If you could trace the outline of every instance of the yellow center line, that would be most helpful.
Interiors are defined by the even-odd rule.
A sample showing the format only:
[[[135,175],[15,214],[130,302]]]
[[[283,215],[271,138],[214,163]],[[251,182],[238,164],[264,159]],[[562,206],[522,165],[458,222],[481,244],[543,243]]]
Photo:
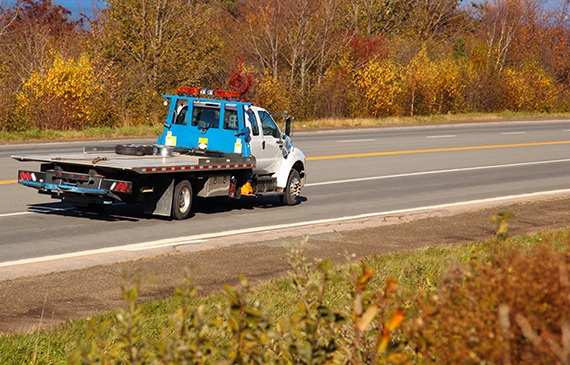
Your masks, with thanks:
[[[465,147],[443,148],[434,149],[412,150],[401,151],[379,152],[372,153],[352,154],[341,155],[321,156],[309,157],[305,160],[314,160],[335,159],[359,157],[382,156],[388,155],[409,154],[418,153],[441,152],[456,151],[471,150],[515,147],[538,146],[551,145],[570,144],[570,141],[555,141],[553,142],[547,142],[525,143],[515,144],[495,145],[481,146]],[[0,181],[0,185],[17,183],[17,180],[6,180]]]
[[[381,156],[389,155],[408,154],[418,153],[439,152],[470,150],[515,147],[538,146],[551,145],[566,144],[570,144],[570,141],[557,141],[553,142],[522,143],[518,144],[493,145],[485,146],[461,147],[431,149],[415,150],[380,152],[370,153],[354,154],[338,155],[324,156],[308,157],[307,160],[315,160],[334,159],[358,157]]]

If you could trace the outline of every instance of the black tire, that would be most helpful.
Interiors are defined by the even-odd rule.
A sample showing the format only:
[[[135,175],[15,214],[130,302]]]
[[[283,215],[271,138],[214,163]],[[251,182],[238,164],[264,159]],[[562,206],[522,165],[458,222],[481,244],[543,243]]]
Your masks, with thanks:
[[[184,180],[176,184],[172,204],[172,211],[171,216],[175,219],[182,220],[187,218],[191,210],[193,195],[192,187],[188,180]]]
[[[127,144],[123,145],[115,145],[115,152],[116,154],[136,156],[153,155],[154,153],[154,148],[152,145],[132,144]]]
[[[300,195],[301,187],[301,181],[299,173],[297,170],[293,169],[290,173],[284,192],[284,195],[280,196],[282,204],[291,206],[297,204]]]

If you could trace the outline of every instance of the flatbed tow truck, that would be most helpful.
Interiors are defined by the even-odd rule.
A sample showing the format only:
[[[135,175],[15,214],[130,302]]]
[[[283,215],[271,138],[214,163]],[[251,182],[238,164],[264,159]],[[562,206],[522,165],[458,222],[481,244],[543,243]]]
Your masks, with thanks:
[[[36,161],[41,163],[40,171],[19,170],[18,183],[38,190],[39,194],[47,194],[79,207],[85,207],[96,210],[118,202],[142,205],[146,214],[169,216],[175,219],[185,219],[189,215],[194,197],[220,197],[239,198],[243,195],[262,196],[278,196],[284,205],[293,205],[297,203],[306,178],[306,160],[302,151],[292,145],[290,139],[293,118],[286,113],[277,116],[283,117],[286,133],[281,132],[271,113],[250,103],[237,101],[238,93],[219,90],[180,87],[178,96],[165,95],[165,103],[169,109],[163,132],[154,145],[127,144],[111,146],[84,147],[83,152],[69,153],[14,155],[10,157],[20,161]],[[197,93],[200,97],[189,96]]]

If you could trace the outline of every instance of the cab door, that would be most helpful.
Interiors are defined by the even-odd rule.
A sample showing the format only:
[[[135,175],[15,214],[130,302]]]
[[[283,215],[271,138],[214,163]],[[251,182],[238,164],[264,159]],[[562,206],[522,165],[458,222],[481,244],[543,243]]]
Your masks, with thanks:
[[[281,132],[267,111],[260,108],[250,107],[246,112],[246,122],[251,129],[251,138],[250,145],[251,153],[256,157],[256,167],[253,171],[254,174],[271,174],[276,172],[279,168],[282,162],[282,150],[283,142],[281,139]]]

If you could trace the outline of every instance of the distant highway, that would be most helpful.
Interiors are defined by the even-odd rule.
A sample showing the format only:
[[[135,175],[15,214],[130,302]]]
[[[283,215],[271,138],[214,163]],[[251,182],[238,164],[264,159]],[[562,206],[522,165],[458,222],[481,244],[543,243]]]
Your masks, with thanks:
[[[174,221],[144,215],[140,207],[119,204],[98,215],[79,211],[15,183],[17,170],[23,168],[38,169],[39,163],[20,163],[9,157],[14,154],[78,151],[85,145],[114,145],[123,141],[110,141],[8,145],[0,146],[0,264],[12,261],[95,250],[169,239],[175,243],[177,238],[287,224],[295,224],[397,210],[539,192],[570,189],[570,121],[542,121],[529,122],[481,123],[454,125],[345,130],[297,133],[292,137],[294,145],[302,149],[308,158],[307,165],[308,181],[302,192],[301,203],[293,207],[281,206],[278,198],[243,198],[239,200],[195,200],[194,216],[184,221]],[[155,140],[140,141],[151,144]]]

